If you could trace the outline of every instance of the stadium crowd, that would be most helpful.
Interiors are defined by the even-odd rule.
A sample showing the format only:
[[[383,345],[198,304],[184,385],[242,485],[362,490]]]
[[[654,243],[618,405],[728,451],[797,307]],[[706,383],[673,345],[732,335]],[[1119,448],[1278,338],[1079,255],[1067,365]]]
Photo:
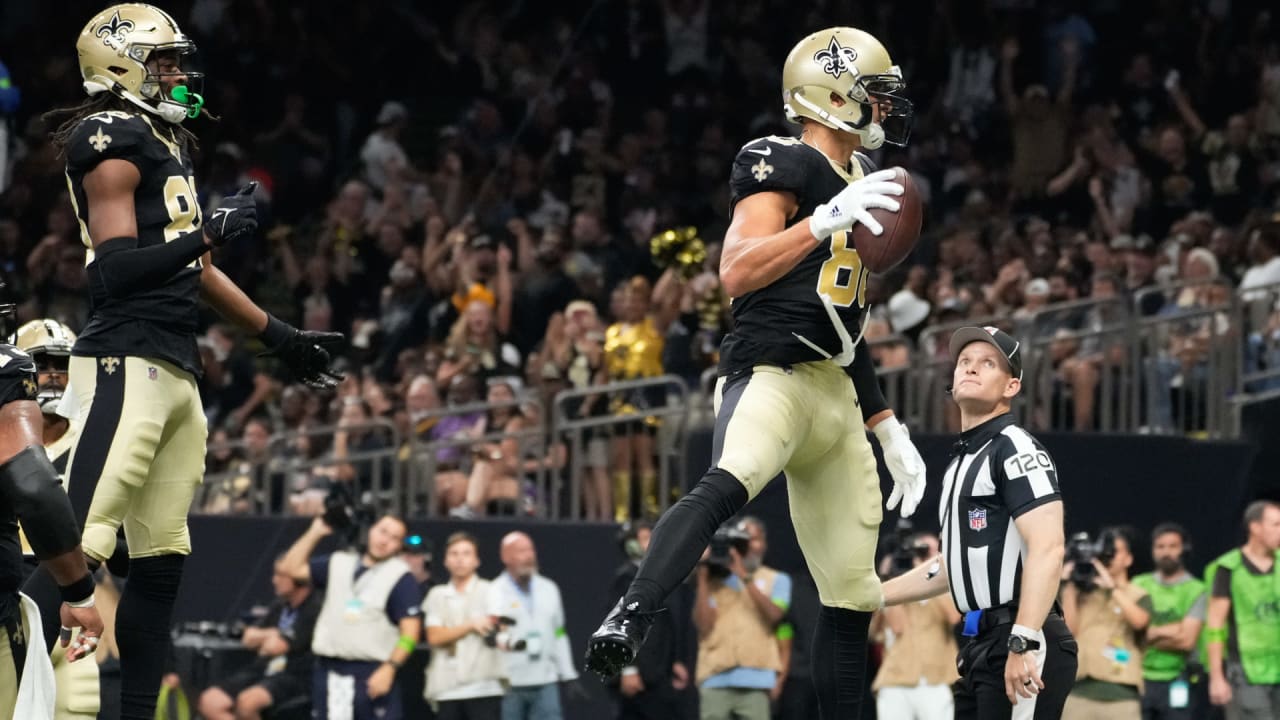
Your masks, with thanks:
[[[1197,430],[1204,425],[1175,407],[1179,389],[1201,383],[1214,341],[1232,333],[1250,369],[1275,368],[1280,317],[1267,307],[1254,328],[1242,333],[1222,309],[1239,293],[1280,281],[1280,39],[1265,3],[1161,2],[1153,13],[1124,3],[991,1],[978,9],[962,3],[893,3],[868,16],[822,1],[799,13],[786,3],[757,0],[725,12],[710,0],[459,4],[427,11],[407,2],[359,3],[338,14],[324,7],[210,0],[172,7],[199,43],[208,75],[208,107],[219,119],[192,123],[200,141],[196,175],[207,209],[248,180],[259,181],[260,237],[219,251],[215,261],[265,308],[302,328],[347,333],[346,380],[332,395],[293,385],[247,341],[211,317],[201,345],[207,372],[200,385],[211,427],[210,473],[280,455],[271,439],[292,432],[285,454],[331,462],[288,485],[291,508],[306,512],[331,480],[367,476],[369,467],[343,459],[408,439],[478,438],[436,451],[438,509],[473,515],[494,499],[522,508],[521,474],[565,464],[565,453],[552,442],[534,459],[513,439],[537,433],[557,391],[670,373],[698,389],[728,324],[728,303],[717,282],[718,242],[728,218],[726,171],[737,147],[755,136],[792,133],[778,102],[778,59],[805,28],[847,21],[883,37],[904,70],[919,111],[911,144],[874,153],[879,165],[908,167],[926,200],[925,234],[909,263],[875,280],[867,336],[882,370],[920,364],[946,350],[921,341],[929,328],[961,321],[1030,322],[1034,337],[1046,339],[1048,405],[1038,425],[1084,430],[1108,426],[1104,386],[1127,352],[1105,331],[1132,308],[1143,317],[1212,310],[1159,338],[1139,373],[1144,382],[1137,426]],[[0,29],[10,81],[0,87],[5,162],[0,182],[0,270],[25,319],[51,316],[76,331],[88,313],[80,233],[42,111],[74,103],[78,89],[74,57],[35,50],[76,14],[22,3],[6,7]],[[606,464],[637,482],[636,512],[653,508],[652,424],[640,422],[588,439],[583,504],[587,518],[626,517],[613,501]],[[664,267],[654,258],[649,239],[667,228],[695,226],[707,249],[702,267]],[[643,392],[578,399],[571,413],[592,418],[664,401]],[[243,510],[246,495],[232,482],[205,500],[206,512]],[[493,409],[440,417],[441,408],[487,401]],[[1080,299],[1098,301],[1063,314],[1043,310]]]

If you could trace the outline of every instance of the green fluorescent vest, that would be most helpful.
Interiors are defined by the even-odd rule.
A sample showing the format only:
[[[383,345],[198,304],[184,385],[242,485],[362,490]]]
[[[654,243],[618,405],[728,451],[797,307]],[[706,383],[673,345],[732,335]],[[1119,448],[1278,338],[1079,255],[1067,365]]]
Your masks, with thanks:
[[[1256,576],[1244,569],[1240,549],[1234,549],[1220,558],[1217,565],[1231,569],[1231,611],[1235,626],[1235,637],[1246,678],[1250,684],[1280,684],[1280,654],[1276,650],[1280,645],[1280,567],[1274,567],[1270,575]],[[1280,553],[1276,553],[1276,562],[1280,564]]]
[[[1163,585],[1152,572],[1134,577],[1132,582],[1147,592],[1151,598],[1154,610],[1150,625],[1156,626],[1182,622],[1198,597],[1206,591],[1205,584],[1192,577],[1184,582],[1171,586]],[[1148,646],[1143,657],[1143,675],[1145,679],[1160,682],[1172,681],[1181,674],[1186,664],[1188,653],[1168,651]]]

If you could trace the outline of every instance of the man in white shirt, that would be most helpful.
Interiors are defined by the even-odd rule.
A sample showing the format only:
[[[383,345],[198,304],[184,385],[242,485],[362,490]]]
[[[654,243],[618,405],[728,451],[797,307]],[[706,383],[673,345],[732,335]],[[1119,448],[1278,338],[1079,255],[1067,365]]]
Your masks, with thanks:
[[[365,177],[371,187],[380,194],[389,182],[417,182],[420,178],[419,173],[413,168],[400,142],[400,138],[408,123],[408,112],[404,105],[395,101],[387,101],[381,108],[376,120],[378,127],[371,133],[362,147],[360,155],[364,168]]]
[[[1240,285],[1244,299],[1250,301],[1267,298],[1267,292],[1254,289],[1280,283],[1280,217],[1274,221],[1266,223],[1254,230],[1249,237],[1247,250],[1251,264],[1242,277]]]
[[[427,637],[432,653],[427,673],[425,697],[435,708],[438,720],[500,720],[505,683],[505,670],[497,643],[497,632],[491,583],[475,575],[479,566],[478,545],[474,537],[464,532],[456,532],[446,540],[445,565],[450,574],[450,582],[431,588],[424,603]]]
[[[536,550],[530,537],[519,531],[506,534],[501,545],[501,559],[506,569],[494,582],[493,595],[497,616],[516,621],[509,627],[509,638],[503,655],[511,688],[503,700],[502,720],[559,720],[563,717],[558,683],[577,679],[565,628],[565,617],[561,595],[556,583],[538,573]]]

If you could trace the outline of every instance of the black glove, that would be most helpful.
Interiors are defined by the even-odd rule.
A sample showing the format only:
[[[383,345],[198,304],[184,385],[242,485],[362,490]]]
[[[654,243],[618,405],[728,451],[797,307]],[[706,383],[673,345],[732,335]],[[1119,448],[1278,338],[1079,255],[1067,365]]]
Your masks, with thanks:
[[[344,375],[330,371],[331,350],[336,350],[345,343],[345,337],[342,333],[301,331],[269,315],[267,326],[261,336],[269,349],[262,355],[279,357],[299,381],[318,389],[332,389],[343,380]]]
[[[258,225],[256,214],[256,203],[253,196],[257,186],[257,182],[251,182],[234,195],[224,198],[217,208],[204,224],[204,233],[215,247],[250,236],[256,232]]]

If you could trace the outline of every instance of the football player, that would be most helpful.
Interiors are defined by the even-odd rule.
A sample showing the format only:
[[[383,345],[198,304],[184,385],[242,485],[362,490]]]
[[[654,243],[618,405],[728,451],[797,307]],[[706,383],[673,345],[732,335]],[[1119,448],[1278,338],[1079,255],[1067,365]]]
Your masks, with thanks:
[[[40,624],[24,612],[18,586],[23,572],[15,519],[29,527],[29,543],[57,586],[63,603],[59,613],[62,626],[82,628],[78,638],[66,651],[67,660],[75,660],[96,650],[103,626],[94,604],[94,583],[80,548],[80,538],[67,496],[60,488],[58,476],[41,446],[42,420],[37,398],[36,366],[29,355],[6,343],[0,343],[0,552],[0,718],[23,717],[46,717],[47,710],[34,707],[18,707],[19,668],[49,663],[36,638],[41,635]],[[0,338],[8,338],[13,329],[14,304],[0,304]],[[33,658],[21,657],[30,649],[38,655]],[[41,673],[26,673],[33,683]]]
[[[855,718],[865,679],[866,637],[871,614],[881,606],[880,584],[874,569],[874,553],[882,512],[876,463],[864,427],[876,434],[895,485],[887,506],[909,516],[924,493],[924,462],[882,396],[870,355],[858,346],[865,314],[867,276],[849,231],[859,223],[878,235],[884,230],[867,211],[875,207],[896,212],[903,189],[888,171],[877,172],[860,150],[907,142],[912,105],[899,94],[905,83],[880,41],[857,29],[836,26],[807,36],[792,49],[783,68],[783,101],[788,118],[803,125],[800,138],[766,137],[747,143],[737,154],[731,173],[732,217],[721,259],[721,281],[733,301],[734,331],[722,342],[712,466],[697,486],[665,514],[653,531],[650,550],[633,583],[588,644],[587,667],[607,677],[631,663],[662,600],[690,573],[713,533],[781,472],[786,474],[792,522],[823,602],[814,643],[814,674],[823,718]]]
[[[65,472],[71,449],[79,435],[79,424],[60,414],[58,408],[66,389],[69,360],[76,337],[73,331],[55,319],[45,318],[30,321],[19,328],[12,341],[13,345],[30,356],[36,367],[37,377],[37,402],[40,407],[43,421],[42,442],[47,456],[60,476]],[[55,720],[95,719],[100,709],[100,690],[98,666],[95,662],[69,663],[61,646],[53,645],[51,653],[55,682]],[[47,597],[32,597],[41,608],[46,644],[51,643],[58,629],[53,616],[59,602],[56,592]],[[23,529],[19,526],[19,535],[24,556],[24,579],[36,570],[38,564]]]
[[[86,253],[91,315],[75,344],[68,371],[83,435],[72,452],[67,472],[69,488],[94,488],[89,508],[75,508],[84,522],[84,552],[97,564],[112,555],[118,528],[123,524],[130,554],[129,578],[117,611],[116,630],[121,659],[121,718],[152,720],[168,646],[171,617],[184,560],[191,550],[186,514],[203,473],[207,426],[196,383],[201,370],[196,340],[199,299],[261,340],[302,382],[332,388],[339,378],[329,372],[329,349],[344,341],[340,334],[303,332],[265,313],[209,261],[212,247],[250,242],[258,227],[252,184],[224,200],[205,222],[192,176],[191,135],[180,123],[204,113],[199,74],[190,69],[195,46],[167,13],[146,4],[121,4],[103,10],[86,24],[76,43],[87,101],[72,109],[53,137],[66,159],[66,174]]]

